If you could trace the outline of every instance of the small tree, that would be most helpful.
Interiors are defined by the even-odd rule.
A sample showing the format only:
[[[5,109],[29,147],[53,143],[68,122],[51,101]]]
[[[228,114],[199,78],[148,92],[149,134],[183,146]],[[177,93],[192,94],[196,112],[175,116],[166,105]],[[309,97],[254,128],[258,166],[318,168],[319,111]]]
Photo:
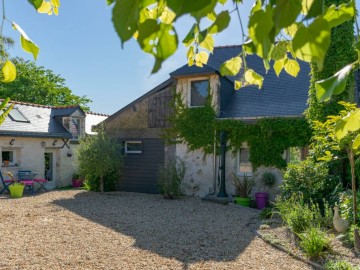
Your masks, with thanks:
[[[80,144],[76,151],[76,162],[78,167],[79,173],[87,179],[90,177],[99,179],[99,191],[104,193],[104,180],[116,178],[117,180],[120,175],[122,164],[122,155],[121,146],[115,142],[102,130],[99,130],[97,135],[87,137],[79,142]]]

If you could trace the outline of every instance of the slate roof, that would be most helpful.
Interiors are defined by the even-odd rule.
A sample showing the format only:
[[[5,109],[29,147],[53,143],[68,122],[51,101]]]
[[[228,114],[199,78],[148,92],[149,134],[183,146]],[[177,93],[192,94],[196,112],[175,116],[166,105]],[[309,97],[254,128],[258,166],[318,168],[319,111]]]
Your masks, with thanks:
[[[240,118],[247,119],[265,117],[296,117],[301,116],[306,108],[310,77],[309,78],[310,68],[307,63],[299,61],[301,70],[296,78],[289,75],[283,70],[278,79],[272,67],[266,75],[262,59],[255,55],[250,55],[246,57],[248,67],[253,69],[264,77],[264,83],[261,91],[255,86],[248,86],[235,91],[233,85],[236,77],[224,77],[228,82],[222,82],[220,91],[221,99],[220,118]],[[219,73],[220,65],[227,60],[237,55],[241,52],[241,45],[234,46],[216,47],[213,54],[210,55],[208,64],[201,68],[194,66],[185,65],[171,73],[170,76],[175,77],[180,77],[213,73]],[[223,95],[228,97],[224,103]],[[231,95],[225,91],[231,91]]]
[[[71,133],[64,128],[56,119],[57,116],[62,116],[69,115],[75,111],[79,109],[82,111],[79,106],[53,107],[49,106],[44,106],[35,104],[18,102],[14,102],[15,104],[14,108],[17,108],[30,122],[18,122],[13,120],[8,116],[0,127],[0,136],[16,136],[39,137],[68,138],[72,138]]]

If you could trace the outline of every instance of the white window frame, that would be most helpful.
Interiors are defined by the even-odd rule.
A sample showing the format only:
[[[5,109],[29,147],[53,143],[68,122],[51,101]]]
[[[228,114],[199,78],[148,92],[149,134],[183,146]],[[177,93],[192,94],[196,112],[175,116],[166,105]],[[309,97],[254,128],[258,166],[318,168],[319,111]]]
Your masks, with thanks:
[[[13,161],[9,161],[9,165],[11,166],[15,166],[13,165],[17,164],[17,157],[16,152],[18,152],[14,149],[12,149],[2,148],[2,152],[12,152]],[[3,167],[3,160],[1,160],[2,163],[1,163]]]
[[[192,108],[201,107],[205,107],[203,106],[192,106],[191,103],[191,83],[195,81],[203,81],[207,80],[210,85],[210,78],[208,77],[194,77],[196,78],[192,78],[188,79],[187,96],[188,107]],[[210,94],[209,92],[208,95]]]
[[[143,142],[141,141],[125,141],[125,147],[124,145],[125,153],[128,154],[142,154],[142,146]],[[127,145],[129,143],[137,143],[141,144],[141,150],[137,151],[128,150]]]
[[[249,172],[244,172],[240,171],[240,155],[241,149],[246,149],[250,150],[249,149],[248,147],[240,147],[242,148],[238,149],[237,154],[237,160],[236,158],[237,164],[237,175],[242,176],[253,176],[253,171],[251,162],[249,162],[249,163],[251,167],[251,171]],[[250,152],[249,155],[250,157]]]

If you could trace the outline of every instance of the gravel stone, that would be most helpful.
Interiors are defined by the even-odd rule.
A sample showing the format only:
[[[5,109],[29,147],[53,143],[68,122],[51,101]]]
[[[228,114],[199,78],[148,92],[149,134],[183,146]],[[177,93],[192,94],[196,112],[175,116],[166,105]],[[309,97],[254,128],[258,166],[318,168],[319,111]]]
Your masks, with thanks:
[[[117,269],[242,269],[311,269],[309,266],[272,247],[254,235],[253,230],[259,228],[258,211],[234,205],[220,205],[203,201],[194,197],[187,197],[177,200],[165,200],[159,195],[118,192],[101,194],[79,190],[68,190],[66,191],[53,191],[33,196],[28,196],[18,199],[10,199],[8,194],[0,195],[0,269]]]

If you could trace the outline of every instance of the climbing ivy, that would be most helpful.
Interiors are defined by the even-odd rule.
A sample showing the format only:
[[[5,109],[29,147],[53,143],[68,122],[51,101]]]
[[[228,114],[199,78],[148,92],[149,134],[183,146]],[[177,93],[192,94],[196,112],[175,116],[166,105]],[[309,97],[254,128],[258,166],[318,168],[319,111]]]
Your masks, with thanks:
[[[273,166],[279,168],[285,168],[287,164],[283,157],[284,151],[290,147],[302,147],[308,145],[311,135],[311,131],[307,121],[303,118],[266,118],[260,119],[254,122],[245,122],[240,120],[216,118],[216,114],[214,109],[211,105],[211,96],[204,107],[188,108],[184,104],[179,94],[175,96],[175,112],[170,120],[172,127],[165,132],[165,137],[169,142],[174,143],[173,138],[177,138],[176,143],[186,143],[190,151],[200,149],[204,151],[204,154],[212,154],[214,150],[214,142],[219,148],[219,135],[220,131],[226,131],[228,135],[228,143],[229,147],[232,151],[236,151],[241,147],[244,142],[247,142],[250,152],[250,160],[254,170],[261,166]]]

